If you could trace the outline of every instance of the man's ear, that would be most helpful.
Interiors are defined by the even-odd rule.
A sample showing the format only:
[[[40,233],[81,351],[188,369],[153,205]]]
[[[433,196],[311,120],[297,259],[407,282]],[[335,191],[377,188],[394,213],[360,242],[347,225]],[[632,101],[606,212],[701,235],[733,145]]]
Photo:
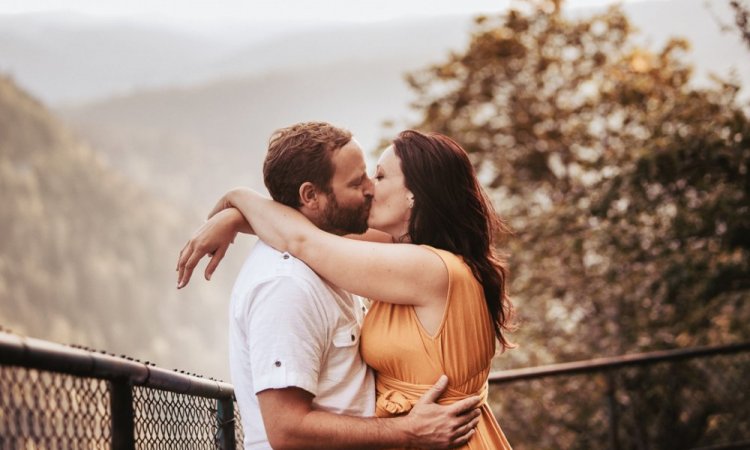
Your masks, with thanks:
[[[299,188],[299,195],[301,206],[312,210],[316,210],[319,208],[320,192],[314,184],[310,182],[304,182]]]

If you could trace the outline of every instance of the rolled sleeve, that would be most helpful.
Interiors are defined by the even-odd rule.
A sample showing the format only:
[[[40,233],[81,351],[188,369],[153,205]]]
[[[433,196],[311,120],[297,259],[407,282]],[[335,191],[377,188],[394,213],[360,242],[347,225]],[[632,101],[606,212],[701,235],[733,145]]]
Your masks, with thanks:
[[[328,328],[325,318],[325,312],[320,307],[314,292],[309,287],[295,279],[283,277],[263,283],[253,294],[253,302],[247,310],[245,320],[252,372],[254,390],[256,394],[267,389],[280,389],[290,387],[298,387],[314,395],[318,395],[318,382],[328,338]]]

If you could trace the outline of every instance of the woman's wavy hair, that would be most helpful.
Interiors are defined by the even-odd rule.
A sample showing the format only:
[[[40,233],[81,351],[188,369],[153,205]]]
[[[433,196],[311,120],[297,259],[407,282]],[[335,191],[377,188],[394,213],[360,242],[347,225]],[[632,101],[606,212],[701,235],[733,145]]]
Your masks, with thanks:
[[[477,180],[476,174],[467,154],[459,144],[447,136],[437,133],[424,133],[413,130],[407,130],[400,133],[393,143],[395,154],[400,158],[406,186],[415,196],[408,233],[411,243],[430,245],[462,256],[483,288],[486,303],[493,321],[495,332],[503,350],[513,346],[503,333],[513,329],[512,322],[513,308],[506,291],[507,263],[497,255],[494,246],[495,238],[509,233],[509,227],[497,216],[489,199]]]

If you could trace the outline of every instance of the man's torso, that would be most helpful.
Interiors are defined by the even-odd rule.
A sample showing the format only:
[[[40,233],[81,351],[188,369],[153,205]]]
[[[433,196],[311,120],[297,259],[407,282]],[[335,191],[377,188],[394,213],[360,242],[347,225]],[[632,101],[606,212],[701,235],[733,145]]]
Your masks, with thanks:
[[[242,418],[246,449],[269,448],[256,396],[261,390],[291,387],[299,387],[315,395],[313,405],[316,409],[357,416],[371,416],[374,412],[375,393],[373,376],[359,355],[359,338],[364,309],[359,301],[349,294],[326,283],[302,262],[286,253],[279,252],[259,241],[249,255],[238,277],[233,290],[230,308],[230,370]]]

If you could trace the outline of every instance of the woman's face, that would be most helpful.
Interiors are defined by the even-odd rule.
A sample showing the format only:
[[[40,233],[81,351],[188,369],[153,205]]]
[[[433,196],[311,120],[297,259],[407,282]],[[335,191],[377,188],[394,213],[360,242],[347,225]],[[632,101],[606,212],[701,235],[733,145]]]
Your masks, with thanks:
[[[374,195],[368,221],[368,227],[385,232],[398,239],[407,234],[411,210],[410,206],[413,195],[406,187],[403,173],[401,167],[401,161],[396,155],[392,145],[383,152],[378,162],[374,178]]]

